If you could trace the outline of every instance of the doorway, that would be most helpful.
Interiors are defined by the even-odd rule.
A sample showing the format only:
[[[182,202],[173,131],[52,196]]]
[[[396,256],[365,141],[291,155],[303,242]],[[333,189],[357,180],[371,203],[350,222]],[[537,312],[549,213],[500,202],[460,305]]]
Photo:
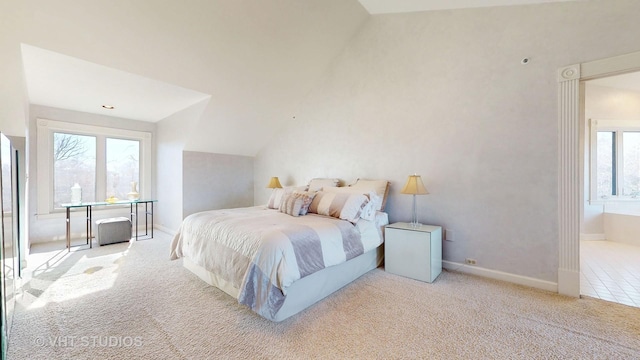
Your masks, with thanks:
[[[584,186],[584,163],[581,156],[582,152],[579,145],[581,122],[584,118],[584,81],[631,72],[640,71],[640,52],[584,63],[567,66],[558,70],[559,98],[559,111],[558,115],[559,133],[558,153],[559,157],[558,188],[559,242],[558,281],[558,293],[574,297],[580,297],[580,228],[581,214],[584,210],[582,193]]]
[[[581,122],[581,148],[584,152],[582,157],[584,166],[583,208],[580,227],[580,294],[640,308],[640,71],[584,81],[582,88],[584,96],[584,117]]]

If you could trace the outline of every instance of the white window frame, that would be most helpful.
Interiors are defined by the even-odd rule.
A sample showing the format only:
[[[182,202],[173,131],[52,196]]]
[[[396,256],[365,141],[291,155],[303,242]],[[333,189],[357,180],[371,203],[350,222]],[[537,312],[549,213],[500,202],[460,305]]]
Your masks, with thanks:
[[[38,215],[45,215],[63,213],[65,209],[55,209],[53,205],[53,133],[58,132],[92,136],[96,136],[96,197],[100,194],[106,194],[106,165],[105,161],[106,155],[106,138],[113,138],[135,140],[140,141],[140,154],[139,191],[141,199],[151,199],[151,187],[152,159],[151,155],[152,141],[152,134],[147,132],[98,126],[42,119],[37,119],[37,201]]]
[[[640,202],[640,198],[634,198],[630,196],[622,196],[623,190],[620,180],[624,178],[623,159],[623,132],[640,132],[640,120],[608,120],[590,119],[590,190],[590,204],[605,204],[608,202]],[[618,195],[612,196],[606,199],[598,198],[597,193],[597,131],[609,131],[616,132],[616,178],[618,179],[616,192]]]

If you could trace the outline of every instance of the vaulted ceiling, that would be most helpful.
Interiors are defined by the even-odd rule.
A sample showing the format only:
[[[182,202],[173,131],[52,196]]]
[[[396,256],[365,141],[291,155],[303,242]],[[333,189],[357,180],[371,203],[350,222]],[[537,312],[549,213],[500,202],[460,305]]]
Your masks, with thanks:
[[[2,127],[16,133],[22,126],[17,119],[24,118],[25,102],[92,113],[96,113],[137,120],[156,122],[197,103],[209,101],[187,139],[186,147],[192,150],[247,155],[255,155],[274,131],[292,120],[298,106],[321,78],[322,74],[372,14],[488,6],[516,5],[567,0],[273,0],[187,0],[114,0],[97,3],[78,0],[32,0],[0,3],[0,53],[4,61],[0,73],[4,80],[0,87],[0,121],[11,120]],[[113,105],[115,109],[104,109],[101,105]]]

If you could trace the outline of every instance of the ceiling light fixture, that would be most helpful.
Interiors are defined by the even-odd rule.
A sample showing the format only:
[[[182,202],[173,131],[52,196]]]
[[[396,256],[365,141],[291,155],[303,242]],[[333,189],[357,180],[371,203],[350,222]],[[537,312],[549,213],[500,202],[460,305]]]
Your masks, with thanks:
[[[102,108],[110,110],[115,109],[115,106],[111,105],[102,105]]]

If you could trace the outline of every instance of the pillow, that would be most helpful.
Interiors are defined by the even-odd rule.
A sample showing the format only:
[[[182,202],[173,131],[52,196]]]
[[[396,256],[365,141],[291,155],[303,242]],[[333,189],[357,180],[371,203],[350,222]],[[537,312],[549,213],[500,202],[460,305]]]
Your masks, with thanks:
[[[302,205],[300,211],[300,215],[306,215],[311,204],[314,198],[315,198],[316,192],[301,191],[297,191],[293,193],[295,194],[294,195],[302,199]]]
[[[267,207],[271,209],[279,209],[283,199],[284,195],[294,192],[294,191],[305,190],[307,186],[289,186],[282,188],[277,188],[273,189],[268,202]]]
[[[306,215],[309,207],[315,195],[315,193],[295,191],[284,195],[280,206],[279,211],[287,214],[293,216]]]
[[[303,201],[302,198],[297,197],[292,193],[290,194],[286,194],[283,198],[280,206],[279,211],[295,217],[299,216]]]
[[[349,221],[349,222],[356,223],[360,217],[361,213],[368,203],[369,201],[368,197],[363,194],[357,193],[344,193],[320,191],[316,193],[316,194],[309,208],[309,212],[333,217]]]
[[[339,179],[335,178],[314,178],[309,181],[308,190],[309,191],[317,191],[321,190],[326,187],[337,187],[339,184]]]
[[[377,195],[381,197],[381,201],[378,205],[376,210],[383,211],[386,205],[387,200],[389,191],[389,182],[386,180],[373,180],[357,179],[354,184],[349,185],[349,188],[360,189],[366,192],[370,191],[374,191]]]
[[[327,188],[323,191],[328,192],[340,193],[357,194],[362,194],[366,196],[370,200],[367,204],[363,209],[360,215],[361,218],[366,220],[373,221],[375,220],[376,210],[383,199],[374,192],[375,191],[364,192],[361,189],[348,187],[336,187],[334,188]]]
[[[271,194],[267,204],[267,207],[271,209],[279,209],[283,197],[285,193],[285,189],[283,188],[274,188]]]

